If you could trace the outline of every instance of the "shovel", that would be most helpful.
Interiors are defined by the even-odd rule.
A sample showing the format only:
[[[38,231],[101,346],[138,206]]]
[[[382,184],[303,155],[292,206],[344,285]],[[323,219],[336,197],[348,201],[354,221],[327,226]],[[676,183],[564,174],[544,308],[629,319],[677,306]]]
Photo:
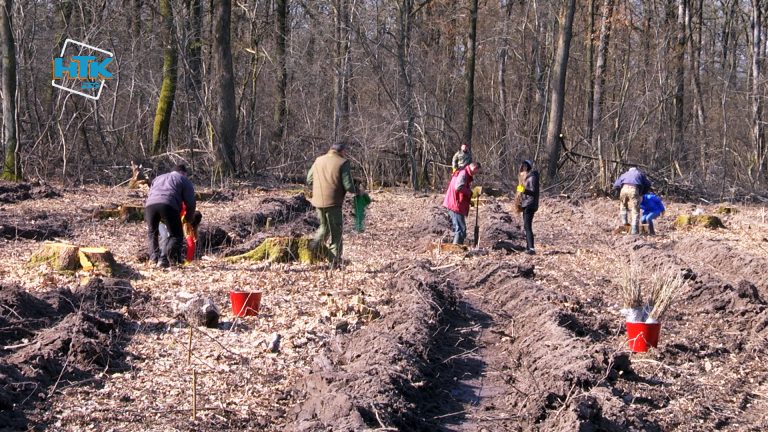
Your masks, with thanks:
[[[482,187],[480,187],[476,199],[476,217],[475,221],[474,230],[473,247],[477,248],[479,244],[479,199],[482,192]]]

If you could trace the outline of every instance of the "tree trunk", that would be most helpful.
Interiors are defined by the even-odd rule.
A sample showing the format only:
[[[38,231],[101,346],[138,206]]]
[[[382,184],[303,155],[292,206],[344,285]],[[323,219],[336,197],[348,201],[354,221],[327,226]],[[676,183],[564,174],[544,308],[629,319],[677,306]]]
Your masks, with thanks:
[[[335,0],[336,13],[335,15],[336,21],[335,25],[336,51],[334,97],[334,141],[346,139],[349,133],[349,84],[351,72],[350,49],[351,40],[350,21],[350,13],[348,0]]]
[[[686,0],[677,0],[677,39],[674,54],[675,73],[674,108],[673,152],[683,163],[687,162],[687,150],[684,144],[684,121],[685,59],[686,35],[685,17],[686,15]]]
[[[470,147],[472,143],[474,110],[474,84],[475,72],[476,50],[477,24],[478,6],[478,0],[470,0],[470,25],[467,46],[467,50],[465,66],[465,125],[463,137],[463,143]]]
[[[551,102],[547,135],[548,156],[547,173],[547,180],[553,183],[557,175],[558,163],[560,154],[563,113],[565,100],[565,86],[573,24],[573,20],[575,9],[575,0],[564,0],[560,19],[561,25],[553,69],[552,87],[550,96]]]
[[[751,97],[752,137],[754,149],[754,162],[756,170],[756,175],[750,175],[753,184],[759,183],[762,176],[763,163],[765,156],[764,140],[762,124],[762,99],[760,86],[762,70],[762,56],[763,52],[762,43],[762,8],[761,0],[752,0],[751,22],[752,34],[751,90],[750,88]]]
[[[17,67],[16,50],[12,26],[13,0],[0,0],[0,43],[2,47],[2,88],[3,96],[2,100],[3,114],[3,140],[5,148],[5,153],[2,178],[8,180],[19,181],[23,179],[18,152],[19,148],[17,126],[17,108],[16,104],[17,82]]]
[[[287,58],[287,45],[289,30],[289,15],[288,0],[276,0],[277,18],[277,35],[276,53],[278,66],[277,77],[277,99],[274,114],[274,119],[276,127],[273,136],[273,141],[283,142],[286,130],[286,123],[288,111],[287,106],[287,89],[288,81]]]
[[[415,111],[413,105],[413,85],[411,81],[410,70],[410,61],[409,57],[410,53],[412,23],[411,22],[411,14],[413,7],[413,0],[401,0],[398,19],[399,29],[398,58],[399,72],[402,88],[399,92],[399,104],[405,118],[404,136],[405,136],[406,149],[410,164],[410,177],[412,186],[414,190],[419,190],[418,173],[419,167],[416,155],[415,142],[413,135],[415,126]]]
[[[163,42],[165,46],[164,50],[163,71],[163,79],[155,116],[153,130],[153,137],[150,152],[154,155],[167,151],[170,121],[174,104],[177,80],[177,72],[178,54],[173,13],[170,0],[160,0],[160,11],[163,21]]]
[[[509,98],[506,78],[507,70],[507,64],[509,45],[509,35],[510,17],[512,6],[511,2],[507,4],[507,8],[504,20],[501,46],[498,55],[498,80],[499,102],[499,109],[501,114],[502,130],[504,135],[502,139],[503,145],[501,150],[499,159],[500,165],[500,172],[503,185],[508,186],[511,173],[511,165],[512,143],[511,132],[512,132],[509,109]]]
[[[231,0],[218,0],[214,2],[213,17],[215,23],[213,52],[214,58],[214,71],[213,78],[217,96],[217,105],[214,129],[215,135],[214,143],[215,149],[215,171],[218,176],[229,176],[235,172],[235,141],[238,127],[236,112],[233,69],[230,38],[231,8]]]
[[[188,99],[190,102],[190,112],[199,119],[199,108],[202,104],[201,91],[202,93],[202,59],[201,55],[202,49],[202,5],[201,0],[187,0],[188,18],[187,25],[188,37],[186,47],[189,71],[186,75],[186,90]],[[196,134],[200,132],[200,122],[198,121],[195,130]]]
[[[592,116],[594,123],[594,133],[597,137],[598,156],[599,168],[599,180],[601,189],[607,190],[608,186],[608,182],[607,167],[605,161],[608,155],[605,149],[604,140],[602,134],[602,106],[607,56],[610,39],[612,17],[614,5],[613,0],[604,0],[601,10],[602,12],[602,18],[598,51],[594,76],[594,91],[593,112]]]
[[[595,21],[594,17],[595,13],[595,0],[588,0],[588,28],[585,42],[587,54],[588,72],[588,83],[586,103],[585,138],[587,145],[592,146],[593,132],[594,123],[593,118],[594,88],[594,51]]]

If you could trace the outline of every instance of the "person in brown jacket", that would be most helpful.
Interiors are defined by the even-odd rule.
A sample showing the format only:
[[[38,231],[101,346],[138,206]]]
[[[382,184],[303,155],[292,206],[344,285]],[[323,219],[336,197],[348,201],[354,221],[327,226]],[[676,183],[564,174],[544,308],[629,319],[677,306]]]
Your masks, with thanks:
[[[315,160],[307,175],[307,184],[312,187],[312,197],[311,202],[316,209],[320,225],[315,233],[311,246],[314,247],[325,242],[330,234],[330,244],[329,248],[334,257],[334,265],[340,265],[343,250],[342,233],[343,223],[342,206],[346,192],[355,192],[355,186],[350,171],[349,161],[345,158],[347,145],[343,143],[337,143],[332,145],[329,151]]]

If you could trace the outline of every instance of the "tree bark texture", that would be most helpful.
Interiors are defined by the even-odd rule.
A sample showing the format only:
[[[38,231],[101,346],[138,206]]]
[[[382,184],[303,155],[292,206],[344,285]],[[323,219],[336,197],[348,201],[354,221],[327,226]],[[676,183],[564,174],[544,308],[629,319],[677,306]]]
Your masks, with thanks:
[[[277,27],[276,36],[276,54],[278,66],[277,77],[277,97],[274,114],[275,128],[273,135],[273,141],[283,142],[287,128],[286,122],[288,117],[287,90],[288,85],[287,52],[288,39],[290,26],[289,21],[289,13],[288,0],[276,0]]]
[[[474,87],[475,75],[476,50],[477,28],[478,4],[478,0],[470,0],[470,21],[469,32],[467,40],[467,49],[465,65],[465,126],[463,136],[463,142],[470,148],[472,143],[474,113],[475,95]]]
[[[3,113],[3,141],[5,149],[5,153],[2,178],[7,180],[18,181],[23,178],[18,152],[19,148],[17,125],[17,107],[16,103],[17,87],[17,68],[16,49],[12,22],[13,0],[1,0],[0,5],[0,44],[2,44],[2,87],[3,97],[2,101]]]
[[[219,175],[225,177],[235,173],[235,141],[238,129],[235,97],[234,78],[230,37],[231,13],[231,0],[215,0],[214,5],[214,45],[213,50],[214,56],[214,72],[213,79],[215,84],[218,102],[214,123],[215,137],[214,141],[216,161],[215,166],[215,172]]]
[[[575,10],[575,0],[565,0],[561,13],[561,24],[553,68],[552,87],[550,95],[550,101],[549,122],[547,130],[548,161],[547,166],[547,180],[553,183],[557,175],[558,164],[562,142],[561,134],[565,99],[565,87],[570,47],[572,36],[573,19]]]
[[[154,156],[167,150],[168,146],[170,122],[174,104],[177,82],[177,76],[178,54],[176,33],[171,0],[160,0],[160,12],[163,22],[163,28],[164,32],[163,79],[157,105],[153,128],[152,144],[150,150]]]

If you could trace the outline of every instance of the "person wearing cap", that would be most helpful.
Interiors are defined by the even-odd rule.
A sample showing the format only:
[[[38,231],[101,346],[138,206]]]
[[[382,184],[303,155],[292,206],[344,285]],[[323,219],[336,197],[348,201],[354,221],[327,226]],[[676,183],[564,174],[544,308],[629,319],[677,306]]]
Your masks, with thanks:
[[[316,209],[317,214],[320,224],[311,243],[311,247],[315,247],[326,242],[330,235],[329,251],[333,254],[333,265],[337,266],[341,264],[343,250],[342,231],[343,225],[342,206],[346,192],[355,193],[355,186],[350,171],[350,162],[345,158],[347,146],[345,143],[338,142],[332,145],[329,151],[315,160],[307,175],[307,184],[312,187],[312,195],[311,202]]]
[[[535,254],[534,241],[534,236],[532,228],[532,222],[535,214],[539,206],[539,172],[533,169],[531,160],[524,160],[520,166],[518,178],[519,183],[515,191],[520,195],[520,205],[522,212],[523,225],[526,237],[526,253],[530,255]]]
[[[468,165],[472,162],[472,155],[471,151],[466,144],[462,144],[460,148],[453,157],[452,162],[452,173],[462,169]]]
[[[463,168],[454,172],[452,176],[444,197],[443,205],[448,211],[451,220],[454,235],[453,240],[453,244],[463,244],[466,237],[466,216],[468,216],[472,197],[472,191],[471,184],[475,175],[480,172],[481,166],[479,162],[472,162]]]
[[[636,167],[631,167],[617,179],[613,185],[614,189],[620,189],[619,197],[620,205],[620,223],[623,225],[631,225],[630,234],[639,234],[640,208],[641,197],[649,191],[652,185],[645,174]],[[628,219],[629,212],[631,219]]]
[[[148,230],[148,249],[150,262],[155,263],[159,267],[165,268],[182,262],[180,254],[181,246],[184,241],[181,212],[183,206],[186,206],[186,214],[194,215],[196,210],[196,203],[194,186],[188,178],[186,166],[182,164],[174,167],[173,171],[159,176],[153,180],[145,204],[144,215]],[[159,226],[162,220],[169,232],[168,240],[161,249],[159,242]]]

